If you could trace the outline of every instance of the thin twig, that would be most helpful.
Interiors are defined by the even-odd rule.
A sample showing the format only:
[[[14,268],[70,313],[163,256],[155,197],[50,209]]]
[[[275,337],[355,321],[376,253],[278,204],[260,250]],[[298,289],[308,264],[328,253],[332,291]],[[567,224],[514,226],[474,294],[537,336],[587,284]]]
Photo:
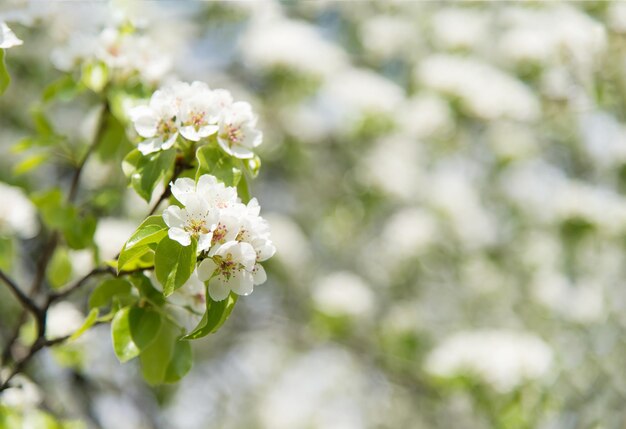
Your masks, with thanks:
[[[68,197],[68,202],[73,202],[76,197],[78,190],[81,175],[88,160],[91,155],[97,147],[102,139],[102,136],[106,129],[106,118],[111,110],[108,102],[105,102],[103,111],[99,121],[98,127],[94,139],[76,169],[73,176]]]
[[[114,275],[115,271],[110,266],[106,266],[102,267],[97,267],[93,269],[88,273],[78,280],[72,285],[61,291],[57,292],[53,292],[49,294],[48,299],[44,308],[48,309],[47,308],[54,302],[64,298],[80,288],[92,277],[96,275],[109,273]]]
[[[16,324],[3,349],[2,354],[0,358],[0,367],[5,365],[12,356],[11,351],[14,344],[19,337],[20,330],[22,326],[26,321],[26,317],[28,313],[25,309],[22,308],[19,315],[17,324]]]
[[[21,304],[37,318],[40,317],[41,311],[40,309],[31,298],[26,295],[18,286],[4,271],[0,269],[0,278],[9,288]]]

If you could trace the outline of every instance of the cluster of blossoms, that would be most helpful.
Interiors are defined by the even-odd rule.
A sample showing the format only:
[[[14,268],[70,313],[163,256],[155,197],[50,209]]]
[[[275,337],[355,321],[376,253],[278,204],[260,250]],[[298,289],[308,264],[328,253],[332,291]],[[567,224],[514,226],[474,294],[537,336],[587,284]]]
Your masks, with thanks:
[[[183,82],[176,82],[155,92],[152,96],[148,106],[139,106],[131,111],[131,118],[138,134],[146,140],[139,143],[138,148],[143,155],[172,148],[179,135],[193,143],[214,135],[221,148],[230,155],[243,160],[254,157],[253,149],[262,144],[262,132],[256,129],[257,119],[248,102],[234,101],[229,91],[222,89],[211,90],[206,84],[197,81],[190,84]]]
[[[180,178],[170,185],[173,196],[182,204],[182,208],[176,205],[169,206],[163,213],[163,218],[169,229],[168,233],[169,237],[184,246],[190,246],[193,239],[197,240],[197,253],[204,258],[198,266],[195,275],[202,282],[209,281],[209,294],[213,300],[220,301],[226,298],[231,291],[239,295],[247,295],[251,293],[254,286],[265,282],[266,278],[265,269],[259,264],[272,256],[276,250],[270,238],[269,224],[259,215],[260,209],[257,200],[253,199],[246,205],[239,199],[235,188],[226,186],[211,175],[202,175],[196,182],[188,178]]]
[[[172,64],[170,57],[159,50],[152,39],[146,36],[130,30],[111,27],[107,27],[98,35],[85,35],[70,39],[67,45],[54,50],[51,57],[52,62],[61,71],[71,71],[81,64],[86,63],[100,62],[106,65],[110,72],[120,79],[124,79],[137,74],[144,80],[150,82],[158,82],[170,71]]]

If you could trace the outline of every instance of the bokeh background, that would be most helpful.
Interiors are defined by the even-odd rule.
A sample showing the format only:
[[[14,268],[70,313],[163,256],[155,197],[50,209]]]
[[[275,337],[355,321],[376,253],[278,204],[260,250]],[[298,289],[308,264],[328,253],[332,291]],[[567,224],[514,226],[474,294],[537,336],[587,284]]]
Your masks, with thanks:
[[[63,165],[43,160],[36,174],[19,174],[32,153],[20,153],[14,145],[37,129],[31,113],[42,91],[102,29],[130,18],[148,38],[132,54],[146,59],[145,79],[202,80],[253,104],[266,138],[259,151],[264,167],[251,188],[269,222],[278,252],[268,264],[268,282],[240,302],[221,332],[194,344],[195,366],[178,385],[152,388],[143,383],[136,363],[119,364],[111,351],[109,326],[99,326],[77,346],[40,355],[28,373],[39,393],[11,399],[15,407],[38,407],[60,417],[107,429],[180,428],[356,429],[361,428],[626,428],[626,252],[626,3],[616,2],[427,2],[381,1],[119,2],[114,9],[106,2],[11,1],[0,4],[0,12],[25,43],[6,55],[14,83],[0,102],[0,179],[29,193],[55,179],[68,180]],[[149,207],[126,188],[120,165],[93,160],[84,179],[103,217],[95,236],[102,255],[114,256]],[[76,142],[87,141],[96,115],[86,100],[57,104],[47,112],[57,130]],[[51,316],[51,329],[81,322],[86,294]],[[8,336],[18,309],[4,288],[0,288],[0,333]],[[92,257],[78,251],[71,255],[77,276]],[[0,198],[0,227],[9,216],[7,190]],[[33,263],[20,262],[26,274]],[[19,244],[28,250],[29,236]]]

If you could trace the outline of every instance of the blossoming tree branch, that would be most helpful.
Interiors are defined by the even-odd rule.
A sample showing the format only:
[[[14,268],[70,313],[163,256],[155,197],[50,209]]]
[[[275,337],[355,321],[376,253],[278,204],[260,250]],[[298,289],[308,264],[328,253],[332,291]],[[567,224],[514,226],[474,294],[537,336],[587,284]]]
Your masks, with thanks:
[[[0,393],[11,387],[12,380],[23,371],[34,356],[44,348],[75,341],[95,324],[110,323],[113,349],[121,363],[139,357],[144,377],[151,385],[178,381],[193,365],[190,342],[216,332],[231,314],[239,296],[246,296],[267,279],[262,263],[275,253],[267,223],[260,215],[260,204],[249,195],[249,181],[259,173],[260,161],[253,151],[262,143],[262,133],[257,128],[257,118],[248,102],[234,100],[229,90],[211,89],[203,82],[177,82],[159,86],[153,72],[160,67],[157,57],[148,59],[149,65],[131,63],[128,53],[143,40],[132,26],[125,24],[106,30],[96,42],[94,51],[56,59],[66,69],[61,78],[48,86],[39,105],[33,108],[38,134],[19,143],[18,151],[37,149],[37,159],[53,161],[60,145],[71,148],[72,176],[31,196],[42,224],[35,268],[31,279],[14,277],[18,270],[1,268],[0,277],[24,309],[12,336],[2,351],[2,365],[11,369],[0,376]],[[88,160],[93,157],[111,163],[123,159],[121,168],[134,192],[153,205],[113,260],[99,260],[94,268],[78,279],[71,279],[67,252],[94,248],[94,234],[98,220],[98,210],[80,184]],[[55,103],[72,101],[80,96],[101,104],[92,142],[87,145],[68,144],[66,136],[58,135],[45,114]],[[81,328],[67,335],[51,337],[46,326],[50,309],[83,288],[92,288],[88,300],[90,310]],[[6,89],[10,80],[4,60],[4,50],[22,44],[5,23],[0,24],[0,93]],[[19,333],[33,319],[36,328],[32,343],[22,345]]]

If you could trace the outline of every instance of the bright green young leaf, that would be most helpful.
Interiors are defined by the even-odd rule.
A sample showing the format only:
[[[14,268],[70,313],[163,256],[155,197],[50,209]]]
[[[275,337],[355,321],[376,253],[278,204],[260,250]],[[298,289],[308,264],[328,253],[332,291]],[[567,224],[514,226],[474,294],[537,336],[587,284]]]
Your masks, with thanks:
[[[10,77],[7,70],[5,60],[5,50],[0,48],[0,96],[4,93],[9,85],[10,81]]]
[[[222,181],[228,186],[237,186],[242,176],[241,170],[236,166],[233,158],[223,153],[219,148],[210,145],[200,147],[196,152],[196,156],[199,165],[197,173],[197,178],[203,174],[209,174],[213,175]]]
[[[160,241],[155,253],[155,269],[157,278],[163,286],[164,296],[169,296],[186,282],[195,268],[196,262],[196,252],[197,242],[193,238],[189,246],[183,246],[176,241],[172,240],[167,236]]]
[[[220,301],[213,301],[210,297],[207,289],[206,298],[206,311],[197,327],[183,338],[188,340],[201,338],[217,331],[224,323],[231,313],[237,301],[237,295],[232,293],[224,300]]]
[[[63,101],[69,101],[71,100],[84,89],[84,86],[76,82],[70,74],[64,74],[62,77],[51,83],[43,90],[42,100],[46,103],[56,99]]]
[[[169,149],[171,150],[161,151],[143,156],[138,150],[131,151],[124,159],[122,166],[124,172],[130,179],[131,184],[134,189],[144,200],[149,201],[156,186],[161,178],[165,176],[173,167],[175,159],[175,149]]]
[[[192,366],[192,353],[191,344],[186,341],[177,341],[174,346],[170,361],[165,373],[164,381],[167,383],[173,383],[178,381],[184,377],[188,373]]]
[[[156,248],[155,242],[147,245],[137,246],[123,252],[114,267],[120,273],[124,271],[131,271],[142,268],[150,268],[154,266],[154,252]]]
[[[82,326],[70,336],[69,340],[71,341],[75,340],[81,336],[96,323],[99,313],[97,308],[92,308],[89,313],[84,322]]]
[[[0,237],[0,268],[6,271],[10,271],[13,264],[14,256],[14,245],[13,238],[9,237]]]
[[[120,253],[118,260],[118,264],[117,268],[120,273],[132,261],[139,259],[147,253],[152,252],[151,244],[159,243],[167,234],[167,227],[160,215],[154,215],[147,218],[137,229],[125,244]]]
[[[127,307],[120,310],[113,319],[111,327],[114,351],[120,362],[125,362],[137,356],[154,341],[159,331],[161,324],[161,316],[155,311],[138,307]]]
[[[124,279],[110,279],[105,281],[93,290],[89,299],[89,307],[93,309],[110,305],[113,297],[123,295],[131,295],[132,286],[130,282]]]
[[[36,168],[47,161],[50,155],[44,152],[41,152],[30,155],[18,163],[13,167],[13,171],[14,175],[21,175],[27,173]]]
[[[58,247],[55,251],[50,261],[46,274],[47,280],[54,289],[58,289],[70,280],[72,273],[72,265],[67,251],[68,250],[62,247]]]
[[[158,243],[167,233],[167,227],[161,215],[152,215],[145,219],[125,244],[124,248],[128,249],[134,247],[154,243]]]

